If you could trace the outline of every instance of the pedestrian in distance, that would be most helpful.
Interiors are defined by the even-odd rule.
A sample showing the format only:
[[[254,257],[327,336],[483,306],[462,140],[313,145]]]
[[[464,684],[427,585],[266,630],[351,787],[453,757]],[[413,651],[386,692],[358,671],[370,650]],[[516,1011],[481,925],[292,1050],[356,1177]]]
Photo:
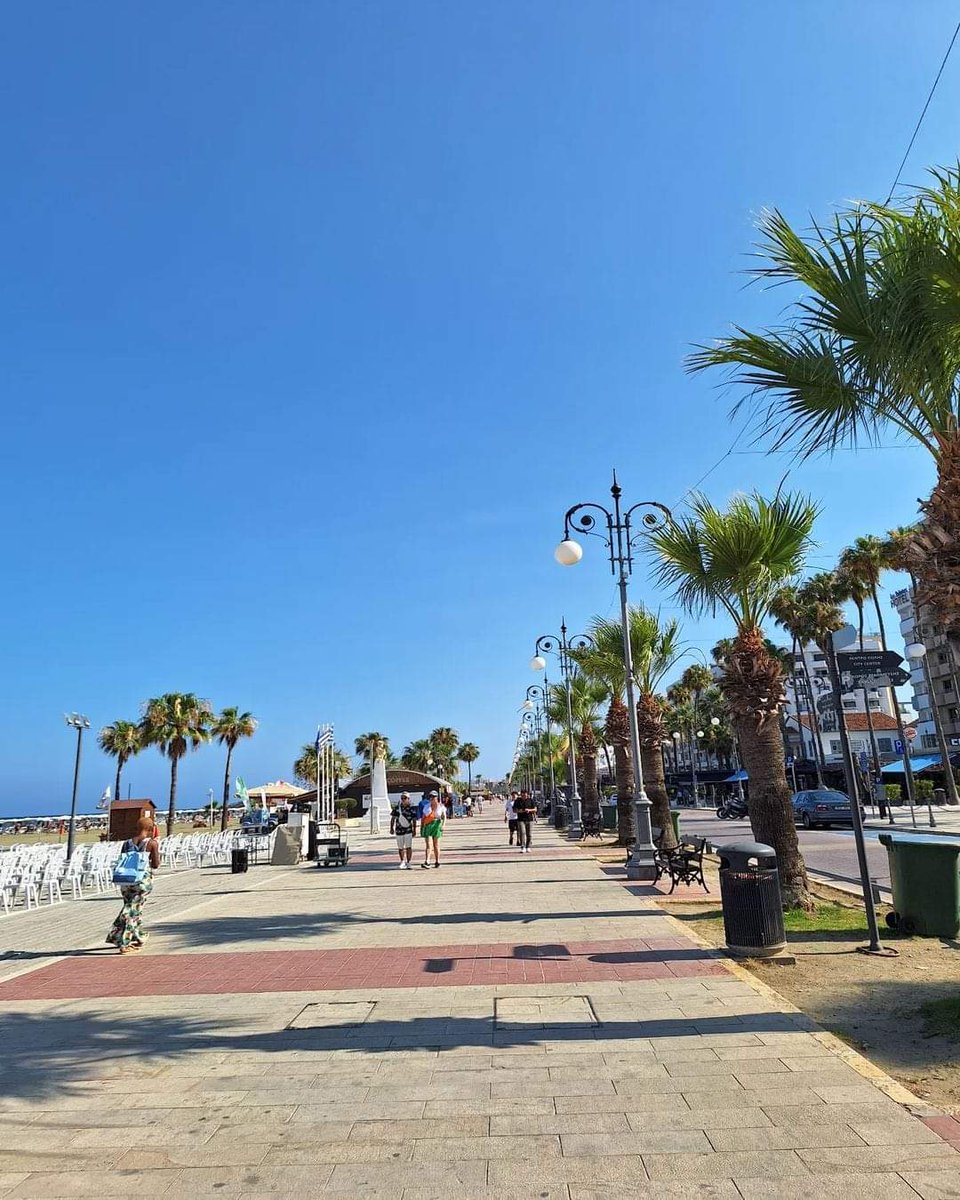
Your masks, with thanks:
[[[531,825],[536,815],[536,803],[528,791],[523,790],[515,804],[515,810],[517,818],[517,824],[518,842],[521,853],[529,853],[531,845]]]
[[[508,824],[509,836],[509,845],[514,845],[515,839],[518,835],[517,824],[517,817],[515,806],[518,796],[517,792],[512,792],[506,800],[504,807],[504,821]]]
[[[116,946],[121,954],[137,951],[143,947],[145,936],[142,929],[142,906],[153,889],[153,872],[160,867],[159,843],[154,835],[155,826],[152,818],[144,816],[139,820],[137,836],[124,844],[118,870],[123,866],[138,878],[134,881],[120,884],[122,907],[106,938],[108,944]],[[140,864],[136,865],[135,855],[140,855]],[[128,862],[132,855],[133,863]]]
[[[399,859],[399,869],[411,869],[412,850],[418,817],[418,811],[412,807],[410,796],[406,793],[402,793],[397,809],[392,810],[390,831],[396,836]]]
[[[444,823],[447,813],[446,807],[441,801],[437,792],[433,791],[429,796],[430,807],[426,815],[421,815],[421,833],[424,839],[425,858],[421,868],[428,869],[431,865],[429,860],[431,847],[433,851],[433,868],[439,868],[439,841],[442,836]]]

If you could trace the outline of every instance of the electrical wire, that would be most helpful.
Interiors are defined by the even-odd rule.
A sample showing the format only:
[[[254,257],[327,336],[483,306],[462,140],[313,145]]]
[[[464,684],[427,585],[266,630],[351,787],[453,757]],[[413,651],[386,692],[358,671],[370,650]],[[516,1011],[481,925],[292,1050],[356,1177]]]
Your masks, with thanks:
[[[897,171],[895,178],[885,202],[888,205],[900,180],[902,172],[912,149],[951,53],[960,31],[960,21],[958,21],[933,83],[931,87]]]

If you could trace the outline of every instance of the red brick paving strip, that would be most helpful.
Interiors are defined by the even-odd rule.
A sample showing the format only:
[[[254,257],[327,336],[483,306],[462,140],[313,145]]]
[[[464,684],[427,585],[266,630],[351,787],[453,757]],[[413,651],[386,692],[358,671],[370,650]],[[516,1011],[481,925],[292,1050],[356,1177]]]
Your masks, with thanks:
[[[185,954],[67,958],[0,984],[0,1001],[120,997],[129,996],[245,993],[474,985],[649,980],[726,975],[726,968],[686,938],[551,944],[465,944],[444,946]]]

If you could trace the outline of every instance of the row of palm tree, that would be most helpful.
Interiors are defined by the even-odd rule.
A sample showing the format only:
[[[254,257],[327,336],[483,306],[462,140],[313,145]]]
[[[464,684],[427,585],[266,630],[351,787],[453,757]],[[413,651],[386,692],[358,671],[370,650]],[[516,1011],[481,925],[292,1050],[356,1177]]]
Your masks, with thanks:
[[[226,707],[218,715],[209,702],[192,693],[167,693],[144,702],[140,721],[117,720],[101,729],[97,738],[100,749],[116,759],[115,797],[120,800],[122,771],[128,761],[147,747],[156,747],[170,762],[170,788],[166,827],[167,836],[171,834],[174,826],[179,762],[187,752],[213,740],[226,747],[221,820],[221,828],[226,829],[230,791],[230,781],[233,751],[241,739],[253,736],[258,723],[250,712],[242,712],[236,707]]]
[[[399,765],[408,769],[435,775],[446,780],[456,779],[459,773],[458,763],[462,762],[468,766],[468,787],[472,787],[472,765],[480,756],[479,748],[472,742],[461,742],[458,732],[450,727],[437,727],[425,738],[414,740],[405,747],[398,758],[392,753],[388,737],[378,732],[363,734],[355,738],[355,751],[366,769],[372,772],[374,763],[381,758],[388,767]]]

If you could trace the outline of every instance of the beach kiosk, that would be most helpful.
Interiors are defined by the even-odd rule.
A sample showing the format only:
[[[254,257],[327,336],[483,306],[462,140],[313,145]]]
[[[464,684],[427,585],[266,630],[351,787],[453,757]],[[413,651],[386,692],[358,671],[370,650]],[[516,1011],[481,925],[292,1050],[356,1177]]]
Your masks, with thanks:
[[[155,821],[156,806],[151,799],[129,799],[112,801],[109,808],[109,820],[108,841],[124,841],[136,836],[139,820],[145,815]]]

